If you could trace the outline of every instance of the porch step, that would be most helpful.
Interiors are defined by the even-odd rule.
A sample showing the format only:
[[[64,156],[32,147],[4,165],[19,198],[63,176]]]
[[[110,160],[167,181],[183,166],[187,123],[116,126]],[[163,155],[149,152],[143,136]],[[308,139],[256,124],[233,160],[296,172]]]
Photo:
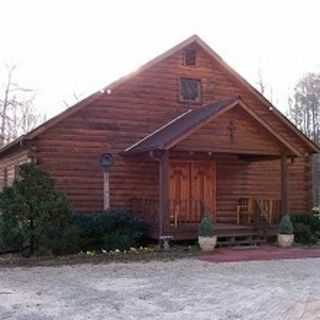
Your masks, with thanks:
[[[249,246],[254,246],[261,245],[267,243],[267,239],[266,236],[263,236],[256,233],[252,233],[248,234],[233,234],[221,236],[219,236],[217,241],[217,245],[221,247],[228,246],[244,246],[242,245]]]

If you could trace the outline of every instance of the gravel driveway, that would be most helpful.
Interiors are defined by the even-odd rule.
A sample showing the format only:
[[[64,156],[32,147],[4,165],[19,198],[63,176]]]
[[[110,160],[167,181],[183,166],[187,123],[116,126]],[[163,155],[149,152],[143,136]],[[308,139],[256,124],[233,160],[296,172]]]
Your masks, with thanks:
[[[172,319],[186,320],[211,319],[252,319],[267,320],[286,319],[290,320],[301,319],[320,319],[320,259],[315,259],[217,264],[200,261],[196,259],[184,259],[176,261],[121,264],[93,265],[0,269],[0,320],[16,319],[37,320],[57,319],[62,320],[97,319],[159,319],[163,320]]]

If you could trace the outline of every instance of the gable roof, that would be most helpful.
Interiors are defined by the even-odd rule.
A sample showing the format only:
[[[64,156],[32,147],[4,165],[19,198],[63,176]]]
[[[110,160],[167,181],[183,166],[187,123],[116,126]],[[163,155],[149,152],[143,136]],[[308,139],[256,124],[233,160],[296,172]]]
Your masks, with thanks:
[[[153,132],[126,149],[123,154],[129,155],[148,151],[159,150],[168,150],[190,135],[195,131],[210,121],[214,120],[221,115],[237,106],[239,106],[252,117],[275,138],[278,142],[284,146],[295,156],[301,156],[298,150],[287,141],[275,132],[268,124],[249,108],[246,105],[239,97],[234,97],[225,99],[208,104],[198,109],[193,110],[189,110],[170,121]]]
[[[153,59],[139,68],[135,71],[113,82],[107,86],[84,99],[39,126],[28,133],[22,136],[0,149],[0,155],[4,152],[13,147],[18,145],[22,145],[25,140],[31,140],[64,119],[85,107],[91,104],[104,95],[108,95],[112,94],[112,90],[116,88],[122,84],[138,75],[142,72],[180,50],[195,42],[197,44],[202,48],[222,66],[226,70],[239,81],[251,92],[283,122],[283,124],[289,128],[297,134],[299,138],[303,140],[313,152],[320,152],[320,147],[318,146],[305,135],[286,117],[276,108],[257,90],[247,81],[231,67],[212,49],[197,35],[193,35],[179,44]]]

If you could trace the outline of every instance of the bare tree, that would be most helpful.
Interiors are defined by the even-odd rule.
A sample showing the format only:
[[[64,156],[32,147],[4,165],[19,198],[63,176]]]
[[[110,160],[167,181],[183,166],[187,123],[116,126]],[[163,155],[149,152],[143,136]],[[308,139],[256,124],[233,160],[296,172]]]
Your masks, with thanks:
[[[294,89],[293,96],[289,98],[289,116],[299,129],[303,131],[308,137],[318,144],[320,143],[320,74],[314,73],[309,73],[299,80]],[[317,153],[312,159],[313,163],[312,167],[313,183],[313,197],[314,205],[319,206],[320,204],[320,157]]]
[[[30,89],[22,87],[14,80],[14,73],[16,69],[16,66],[10,66],[6,65],[6,78],[0,90],[0,147],[16,138],[20,135],[25,133],[35,127],[40,121],[40,115],[35,110],[33,102],[34,100],[34,92]]]
[[[272,102],[273,104],[278,102],[278,100],[275,96],[273,87],[272,85],[268,85],[265,79],[265,77],[263,73],[261,65],[260,67],[259,65],[257,73],[258,79],[256,83],[257,84],[257,88],[261,94],[265,96],[266,98],[270,100],[271,104]]]
[[[320,74],[313,73],[309,73],[299,80],[299,82],[295,85],[293,96],[289,98],[289,116],[296,125],[300,129],[309,137],[315,142],[319,144],[320,142]]]
[[[265,93],[266,85],[263,77],[262,68],[260,67],[258,67],[258,79],[257,83],[258,89],[263,96]]]
[[[83,93],[78,93],[74,90],[72,94],[72,96],[70,100],[71,101],[63,100],[62,102],[66,109],[67,108],[68,108],[76,103],[80,101],[83,95]]]

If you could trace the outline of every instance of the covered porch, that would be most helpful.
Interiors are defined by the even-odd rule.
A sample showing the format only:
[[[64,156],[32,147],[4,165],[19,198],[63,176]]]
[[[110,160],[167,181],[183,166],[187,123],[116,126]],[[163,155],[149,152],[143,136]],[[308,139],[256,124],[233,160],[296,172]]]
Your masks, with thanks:
[[[160,239],[165,236],[171,236],[176,240],[193,239],[197,238],[199,222],[204,215],[210,215],[215,222],[215,229],[219,238],[249,234],[274,233],[282,215],[288,213],[288,163],[299,154],[292,147],[259,118],[238,98],[231,98],[194,110],[190,110],[174,119],[140,141],[126,149],[124,156],[138,158],[142,161],[150,158],[158,164],[158,197],[149,198],[143,197],[130,199],[129,204],[133,212],[141,217],[150,227],[151,238]],[[255,180],[254,174],[257,170],[259,179]]]
[[[192,153],[188,156],[184,153],[182,161],[175,152],[159,152],[158,198],[131,198],[129,205],[131,210],[146,222],[150,227],[151,237],[157,239],[163,236],[172,236],[177,240],[195,239],[198,234],[198,227],[202,217],[206,215],[210,215],[215,223],[215,230],[218,236],[223,237],[232,235],[239,237],[246,234],[255,234],[259,231],[274,234],[282,215],[288,212],[288,181],[287,168],[288,162],[286,157],[270,159],[269,157],[244,159],[238,155],[222,154],[211,155],[203,153]],[[276,190],[270,194],[263,195],[250,189],[248,185],[242,185],[247,173],[247,167],[256,161],[262,161],[274,161],[275,166],[280,165],[281,179],[279,179],[280,191]],[[225,159],[229,159],[229,165],[236,164],[233,168],[233,172],[225,172]],[[255,186],[261,190],[262,186]]]

